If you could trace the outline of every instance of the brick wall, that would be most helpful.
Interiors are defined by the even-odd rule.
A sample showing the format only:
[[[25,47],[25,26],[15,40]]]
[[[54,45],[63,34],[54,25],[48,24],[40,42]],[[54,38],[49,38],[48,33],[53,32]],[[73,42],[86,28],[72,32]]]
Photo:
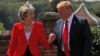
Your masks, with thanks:
[[[0,56],[7,56],[6,53],[8,47],[10,36],[10,31],[0,31]]]
[[[43,18],[41,20],[44,26],[44,30],[45,34],[47,37],[48,38],[49,33],[53,32],[54,25],[55,21],[59,18],[58,14],[55,12],[46,12],[45,14],[44,12]],[[57,47],[55,46],[53,50],[51,50],[45,49],[43,53],[43,56],[57,56]]]
[[[10,37],[10,35],[0,35],[0,56],[7,56],[6,53],[6,52],[8,48]],[[56,51],[56,47],[57,48],[55,45],[54,49],[50,50],[44,48],[40,46],[41,51],[43,56],[56,56],[57,49]]]

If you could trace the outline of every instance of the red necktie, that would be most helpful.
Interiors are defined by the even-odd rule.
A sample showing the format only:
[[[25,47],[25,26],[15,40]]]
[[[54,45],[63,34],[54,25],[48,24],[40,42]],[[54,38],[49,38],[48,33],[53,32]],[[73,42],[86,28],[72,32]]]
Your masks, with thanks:
[[[65,26],[63,29],[63,41],[62,39],[63,42],[65,54],[66,56],[70,56],[70,53],[68,47],[68,23],[67,25],[68,21],[67,23],[66,21]]]

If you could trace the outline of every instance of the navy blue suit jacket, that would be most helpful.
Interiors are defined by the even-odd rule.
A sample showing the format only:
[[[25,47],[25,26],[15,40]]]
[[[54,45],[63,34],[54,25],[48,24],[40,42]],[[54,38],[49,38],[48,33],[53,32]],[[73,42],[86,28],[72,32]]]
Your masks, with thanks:
[[[70,34],[69,32],[70,40],[69,44],[70,46],[70,52],[71,56],[89,56],[91,51],[92,42],[92,38],[91,35],[92,37],[91,33],[87,20],[81,17],[76,16],[74,15],[71,25]],[[54,44],[56,44],[58,48],[58,56],[62,56],[62,32],[64,21],[65,20],[59,19],[55,24],[54,29],[55,35],[56,33],[56,41],[55,39]]]

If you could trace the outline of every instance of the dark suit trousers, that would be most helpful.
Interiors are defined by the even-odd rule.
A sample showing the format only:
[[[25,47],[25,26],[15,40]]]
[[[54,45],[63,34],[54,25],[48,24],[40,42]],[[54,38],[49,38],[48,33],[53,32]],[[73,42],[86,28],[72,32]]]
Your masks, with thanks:
[[[66,56],[64,51],[63,53],[62,51],[62,56]]]
[[[66,52],[61,51],[56,55],[59,56],[66,56],[65,53]]]
[[[29,49],[29,46],[27,46],[26,50],[23,56],[33,56],[31,53]]]

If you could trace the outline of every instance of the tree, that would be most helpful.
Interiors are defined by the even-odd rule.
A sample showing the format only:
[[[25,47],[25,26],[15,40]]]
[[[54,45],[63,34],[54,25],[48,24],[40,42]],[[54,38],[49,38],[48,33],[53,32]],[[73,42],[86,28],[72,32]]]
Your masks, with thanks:
[[[3,23],[0,22],[0,31],[5,30]]]

